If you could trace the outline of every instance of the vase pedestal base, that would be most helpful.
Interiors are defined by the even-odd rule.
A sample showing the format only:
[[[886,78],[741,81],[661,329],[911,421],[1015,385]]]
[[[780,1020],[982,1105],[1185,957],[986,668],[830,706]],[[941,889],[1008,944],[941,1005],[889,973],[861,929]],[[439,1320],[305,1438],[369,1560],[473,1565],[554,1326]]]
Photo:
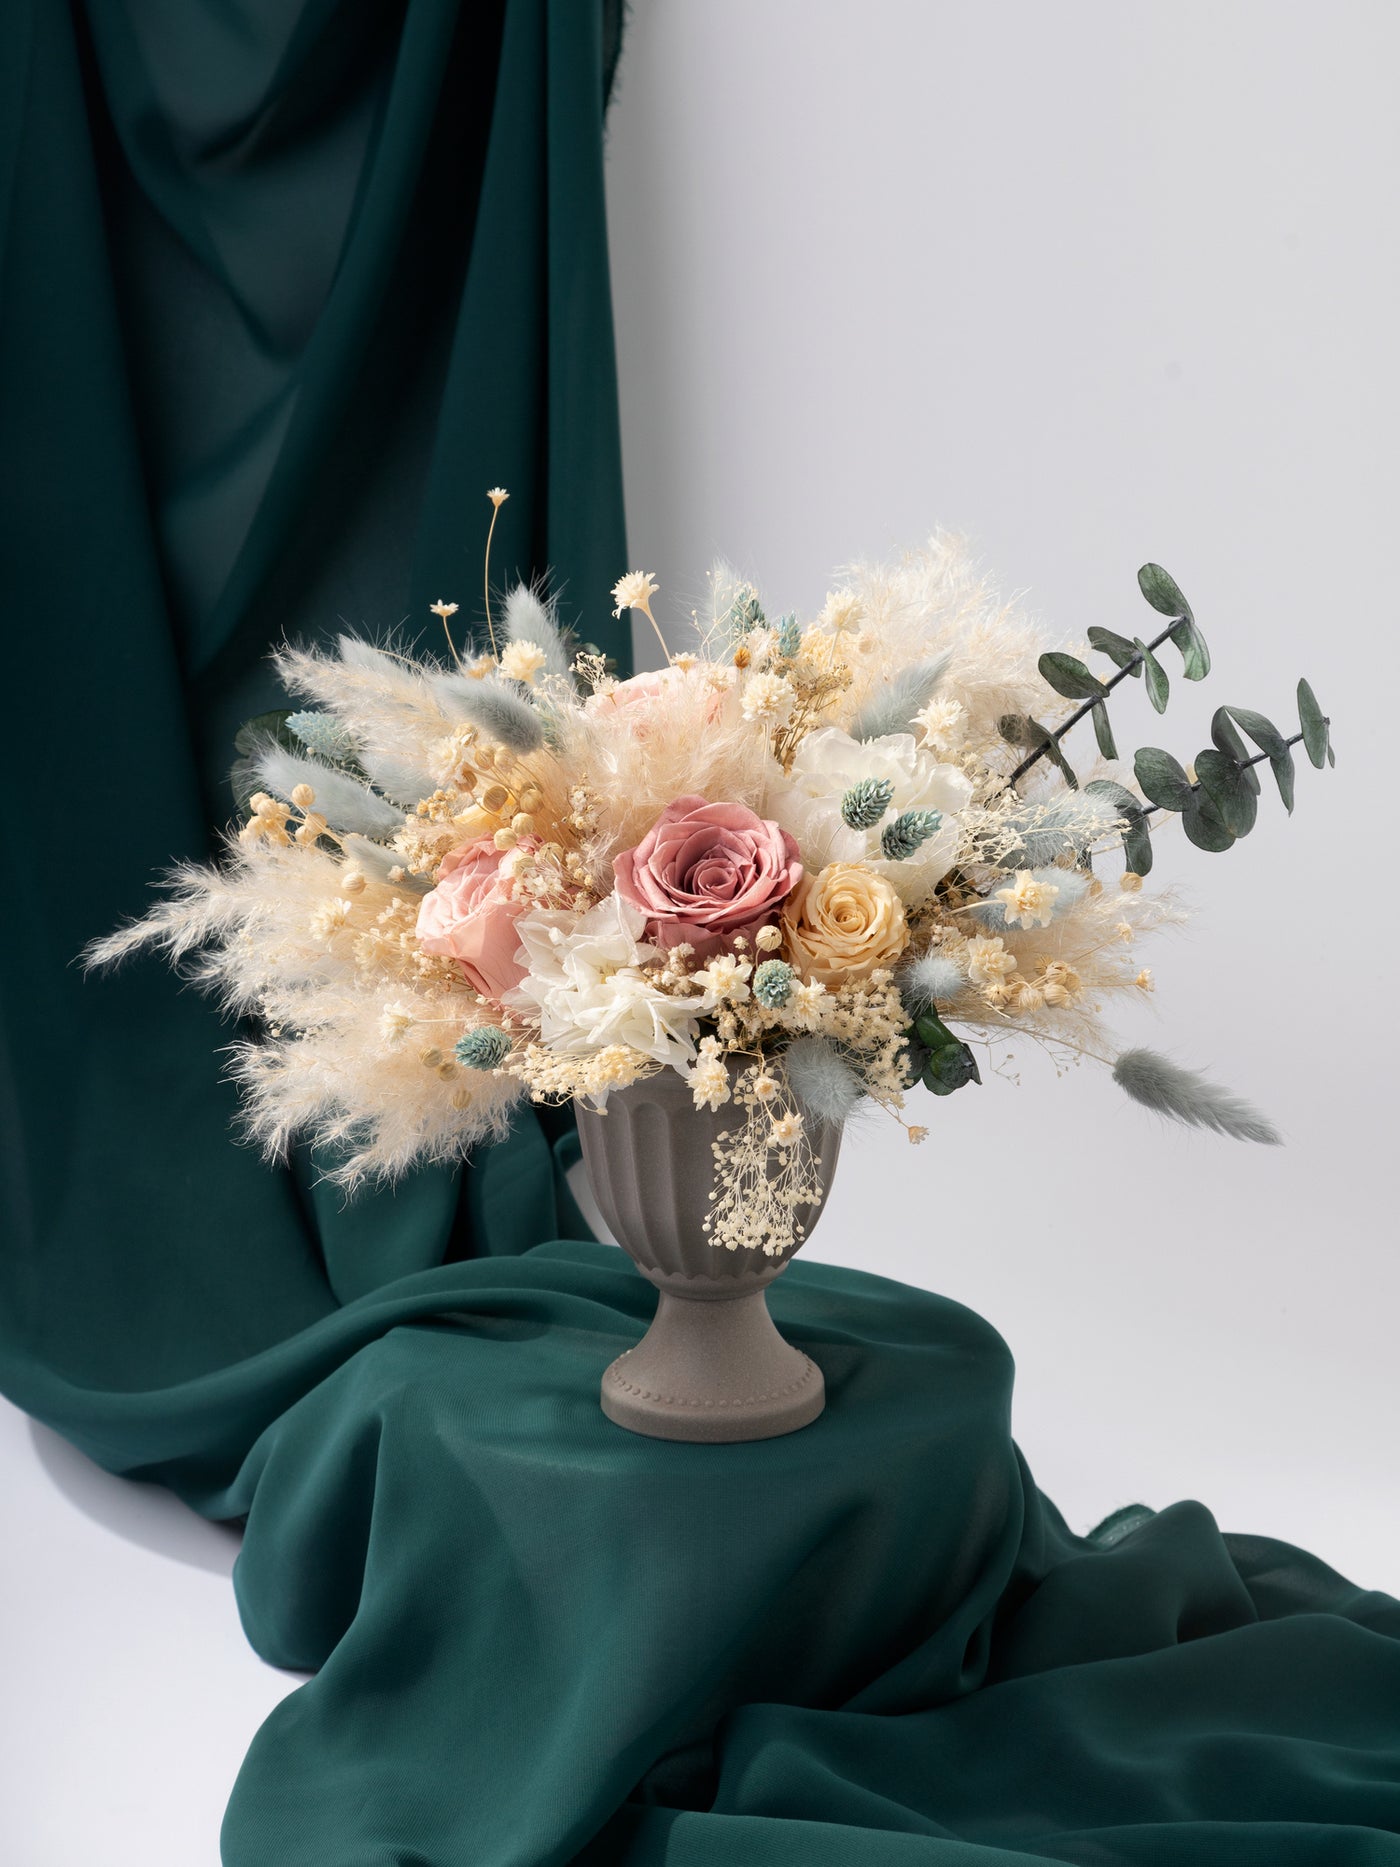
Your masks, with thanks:
[[[609,1420],[634,1433],[667,1440],[724,1443],[756,1440],[788,1434],[814,1421],[824,1408],[823,1374],[810,1358],[783,1340],[769,1316],[763,1289],[745,1295],[708,1300],[677,1296],[660,1290],[656,1318],[639,1344],[613,1362],[602,1377],[601,1405]]]

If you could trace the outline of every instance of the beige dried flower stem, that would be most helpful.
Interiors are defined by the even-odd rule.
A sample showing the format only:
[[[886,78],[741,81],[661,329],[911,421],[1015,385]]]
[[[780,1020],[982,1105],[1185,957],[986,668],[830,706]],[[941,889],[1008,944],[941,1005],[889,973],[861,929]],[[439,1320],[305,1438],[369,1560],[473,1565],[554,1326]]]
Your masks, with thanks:
[[[658,592],[659,586],[651,572],[630,572],[620,579],[612,591],[618,606],[613,612],[616,617],[623,608],[635,608],[645,614],[655,633],[668,665],[672,663],[672,654],[651,610],[650,597]]]
[[[489,583],[489,566],[491,545],[495,526],[500,508],[509,496],[504,488],[497,487],[488,490],[487,495],[493,509],[486,542],[484,560],[484,597],[486,621],[493,657],[499,659],[499,652],[495,637],[490,608]]]
[[[442,623],[450,652],[457,666],[461,666],[461,656],[452,640],[448,621],[449,617],[457,612],[459,605],[455,602],[450,602],[440,599],[430,605],[430,611],[438,616]]]

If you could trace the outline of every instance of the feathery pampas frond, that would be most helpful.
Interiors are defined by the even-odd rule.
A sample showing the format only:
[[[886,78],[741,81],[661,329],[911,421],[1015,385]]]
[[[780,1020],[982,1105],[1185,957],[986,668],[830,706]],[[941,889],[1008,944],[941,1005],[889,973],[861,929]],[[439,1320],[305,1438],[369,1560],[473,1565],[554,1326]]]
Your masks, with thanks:
[[[84,972],[102,971],[119,966],[138,951],[155,948],[176,962],[205,942],[234,934],[245,914],[245,897],[232,878],[213,867],[188,862],[177,865],[160,879],[168,896],[142,916],[89,943],[80,957]]]
[[[1192,1070],[1180,1066],[1160,1054],[1142,1047],[1122,1052],[1113,1068],[1114,1079],[1132,1099],[1163,1116],[1189,1126],[1202,1127],[1236,1139],[1268,1145],[1280,1145],[1282,1138],[1275,1126],[1248,1102]]]
[[[794,1096],[815,1120],[843,1124],[865,1095],[865,1087],[857,1073],[828,1041],[805,1035],[793,1041],[783,1054],[783,1064]]]

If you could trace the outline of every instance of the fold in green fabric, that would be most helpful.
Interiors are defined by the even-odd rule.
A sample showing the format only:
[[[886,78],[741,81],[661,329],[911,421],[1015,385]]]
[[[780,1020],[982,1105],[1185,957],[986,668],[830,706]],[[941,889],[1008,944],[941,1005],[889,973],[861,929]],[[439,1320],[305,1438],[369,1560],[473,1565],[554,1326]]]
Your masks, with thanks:
[[[771,1293],[782,1326],[825,1370],[829,1408],[813,1427],[781,1440],[741,1447],[658,1445],[611,1427],[596,1404],[600,1369],[644,1327],[652,1294],[615,1247],[557,1244],[422,1280],[443,1309],[405,1314],[280,1414],[211,1508],[248,1513],[235,1586],[249,1639],[277,1665],[318,1670],[264,1725],[240,1774],[225,1826],[226,1859],[236,1867],[471,1863],[792,1864],[1077,1862],[1234,1863],[1400,1861],[1400,1603],[1360,1591],[1295,1549],[1221,1534],[1201,1505],[1179,1504],[1100,1542],[1072,1536],[1027,1475],[1010,1438],[1011,1356],[987,1324],[954,1304],[858,1273],[797,1263]]]
[[[222,1838],[229,1867],[925,1867],[1138,1863],[1155,1867],[1371,1867],[1400,1862],[1400,1609],[1284,1545],[1222,1535],[1199,1504],[1121,1513],[1091,1538],[1073,1536],[1027,1474],[1009,1435],[1011,1358],[990,1327],[954,1304],[858,1273],[797,1262],[772,1289],[773,1310],[826,1373],[827,1413],[791,1438],[737,1448],[656,1444],[613,1428],[597,1407],[601,1370],[644,1330],[654,1296],[620,1251],[587,1241],[563,1176],[577,1149],[567,1116],[532,1114],[463,1173],[430,1172],[346,1209],[304,1158],[274,1170],[237,1144],[215,1054],[229,1028],[153,964],[86,984],[71,963],[84,942],[143,905],[148,872],[208,852],[236,724],[276,701],[264,656],[279,636],[420,625],[439,596],[473,617],[486,486],[510,487],[497,536],[499,574],[554,571],[579,632],[626,659],[602,593],[625,566],[601,168],[602,115],[617,45],[617,7],[588,0],[415,0],[391,9],[315,0],[158,9],[16,0],[0,23],[0,598],[13,807],[1,848],[5,1242],[0,1257],[0,1386],[110,1470],[164,1483],[210,1517],[247,1520],[234,1582],[250,1642],[271,1663],[315,1673],[266,1722],[239,1775]]]

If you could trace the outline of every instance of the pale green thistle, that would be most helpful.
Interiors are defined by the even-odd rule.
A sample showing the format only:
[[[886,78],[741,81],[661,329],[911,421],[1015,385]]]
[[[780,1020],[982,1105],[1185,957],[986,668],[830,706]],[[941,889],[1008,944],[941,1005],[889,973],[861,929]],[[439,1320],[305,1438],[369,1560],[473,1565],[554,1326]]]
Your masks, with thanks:
[[[784,1006],[791,995],[796,976],[792,967],[779,959],[770,959],[760,963],[753,976],[752,990],[754,998],[767,1009],[776,1010]]]
[[[466,1068],[483,1071],[493,1070],[501,1064],[512,1048],[512,1040],[506,1032],[495,1026],[483,1025],[465,1033],[454,1046],[454,1057]]]
[[[883,831],[881,841],[882,853],[887,860],[900,861],[912,856],[922,844],[936,833],[942,822],[942,813],[937,810],[916,810],[902,812]]]
[[[308,750],[330,762],[340,762],[351,756],[353,749],[351,738],[344,726],[333,714],[318,709],[289,714],[286,722],[287,728]]]
[[[777,647],[779,656],[786,659],[792,659],[798,655],[801,645],[801,630],[796,614],[791,611],[779,618],[777,626]]]
[[[751,586],[743,586],[734,598],[725,619],[725,626],[732,637],[745,634],[762,625],[765,620],[764,612],[757,596]]]
[[[840,812],[843,822],[852,830],[866,830],[877,824],[891,803],[894,788],[892,780],[871,778],[860,782],[846,791],[841,801]]]

